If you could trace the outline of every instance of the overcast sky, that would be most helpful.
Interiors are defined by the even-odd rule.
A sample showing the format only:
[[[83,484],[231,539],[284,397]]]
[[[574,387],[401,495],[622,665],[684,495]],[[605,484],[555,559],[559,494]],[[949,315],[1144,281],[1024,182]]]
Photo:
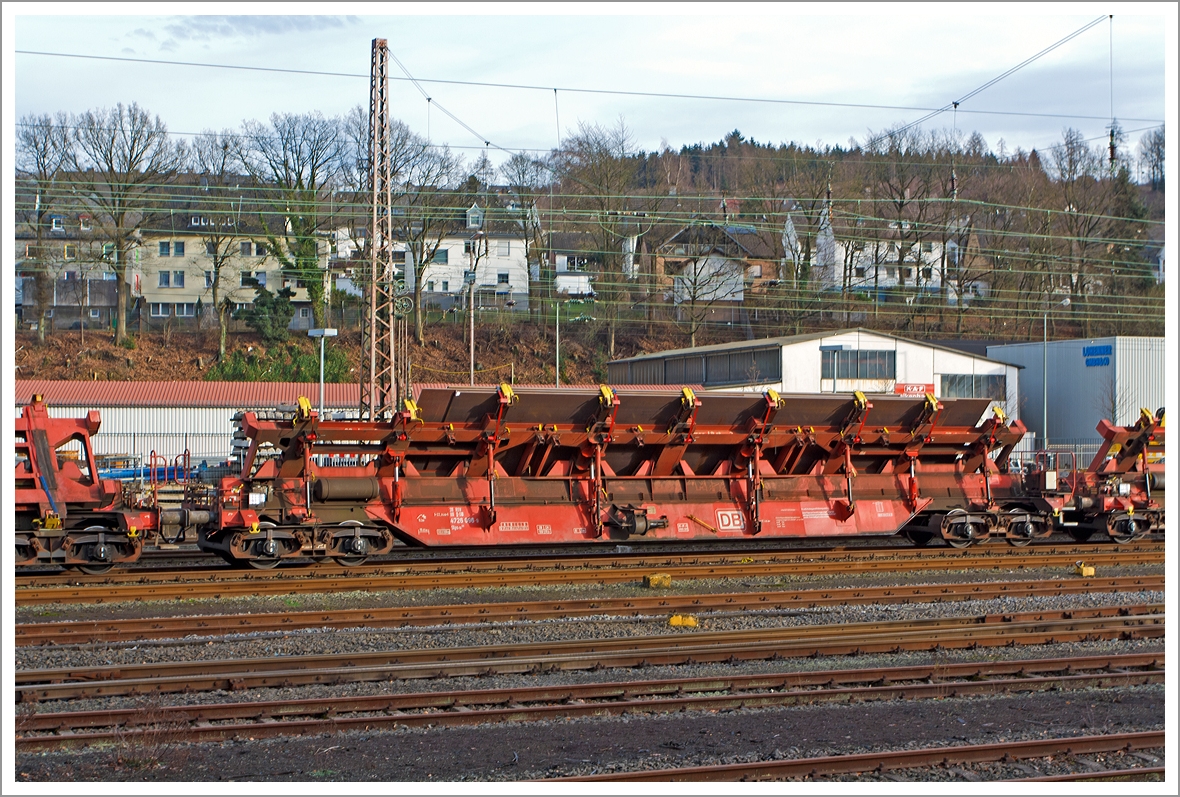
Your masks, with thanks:
[[[786,5],[432,5],[283,4],[72,5],[6,4],[5,58],[15,78],[15,116],[87,109],[134,101],[159,115],[174,133],[238,127],[245,119],[266,119],[273,111],[339,114],[367,101],[371,39],[380,36],[433,100],[474,129],[475,135],[448,118],[405,79],[392,81],[392,113],[435,142],[449,144],[473,159],[490,140],[489,156],[500,162],[496,149],[548,149],[580,122],[614,124],[621,116],[641,149],[716,141],[735,128],[756,141],[842,144],[896,124],[909,122],[964,96],[1106,13],[1116,14],[967,101],[926,125],[980,131],[993,150],[1050,147],[1069,125],[1098,140],[1110,124],[1112,51],[1114,112],[1133,144],[1168,114],[1165,68],[1175,69],[1176,4]],[[50,57],[13,50],[345,73],[339,77]],[[568,89],[708,95],[735,99],[715,100],[580,93]],[[542,90],[446,85],[428,80],[520,84]],[[885,106],[892,109],[742,101],[738,98]],[[395,62],[390,77],[406,77]]]

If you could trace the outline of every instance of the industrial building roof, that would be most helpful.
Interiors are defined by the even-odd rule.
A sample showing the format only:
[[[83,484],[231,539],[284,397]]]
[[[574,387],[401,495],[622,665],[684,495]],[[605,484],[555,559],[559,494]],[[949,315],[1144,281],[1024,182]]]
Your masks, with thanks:
[[[1001,361],[933,342],[912,339],[881,331],[858,327],[836,330],[832,330],[789,336],[782,336],[750,340],[737,341],[726,343],[654,352],[616,360],[611,362],[629,362],[684,355],[716,353],[788,345],[851,333],[864,333],[920,345],[961,355],[966,354],[999,363]]]
[[[280,404],[294,404],[301,395],[318,404],[319,383],[179,381],[161,382],[34,380],[16,380],[15,385],[15,400],[17,405],[29,404],[34,394],[40,394],[50,406],[79,406],[88,408],[115,407],[200,407],[241,409],[246,408],[272,408]],[[359,405],[359,385],[355,383],[326,383],[324,387],[324,406],[335,408],[351,408]]]

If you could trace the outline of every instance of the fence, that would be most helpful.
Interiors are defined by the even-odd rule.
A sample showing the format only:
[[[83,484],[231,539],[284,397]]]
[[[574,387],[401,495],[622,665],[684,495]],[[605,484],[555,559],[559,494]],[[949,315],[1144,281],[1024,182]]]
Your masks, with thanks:
[[[1042,450],[1041,442],[1033,433],[1027,433],[1014,449],[1010,460],[1018,467],[1034,462],[1038,452],[1044,450],[1054,455],[1071,454],[1076,458],[1076,464],[1079,469],[1084,469],[1089,466],[1103,442],[1093,438],[1048,438]],[[1069,461],[1069,457],[1058,457],[1060,466],[1065,469]]]

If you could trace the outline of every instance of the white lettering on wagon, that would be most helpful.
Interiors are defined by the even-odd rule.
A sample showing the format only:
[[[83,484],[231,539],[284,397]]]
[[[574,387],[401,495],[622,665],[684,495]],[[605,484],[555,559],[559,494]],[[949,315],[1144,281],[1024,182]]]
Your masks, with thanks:
[[[504,532],[513,531],[528,531],[531,525],[526,521],[503,521],[498,524],[499,530]]]
[[[552,535],[552,527],[549,525],[539,524],[537,528],[537,535]]]

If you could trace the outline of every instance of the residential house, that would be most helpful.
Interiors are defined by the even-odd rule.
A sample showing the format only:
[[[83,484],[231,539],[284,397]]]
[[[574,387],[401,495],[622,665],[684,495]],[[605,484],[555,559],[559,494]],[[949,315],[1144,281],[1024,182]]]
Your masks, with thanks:
[[[728,223],[694,222],[679,230],[656,248],[654,263],[655,280],[664,286],[679,315],[707,308],[710,322],[737,322],[741,320],[741,309],[748,293],[764,292],[779,276],[780,259],[765,233],[754,226]]]

